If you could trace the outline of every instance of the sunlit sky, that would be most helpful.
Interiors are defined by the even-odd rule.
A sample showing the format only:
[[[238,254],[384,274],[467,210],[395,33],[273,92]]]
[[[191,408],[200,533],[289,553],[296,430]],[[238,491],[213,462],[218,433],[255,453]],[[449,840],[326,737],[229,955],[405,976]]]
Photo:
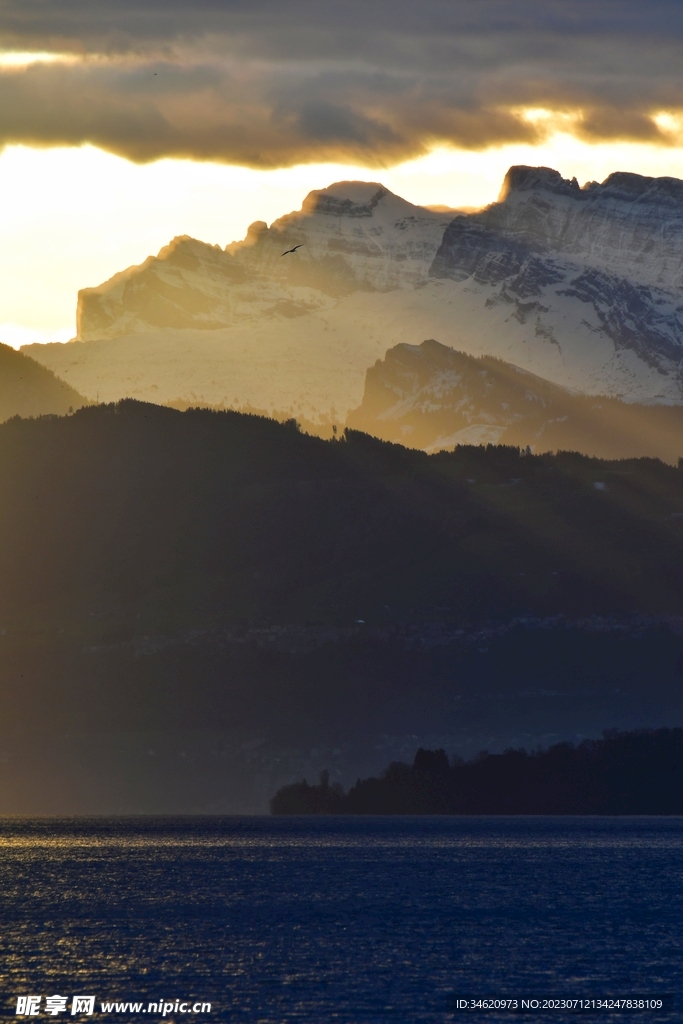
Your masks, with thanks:
[[[243,237],[251,221],[271,221],[299,207],[308,191],[345,179],[374,180],[416,204],[479,207],[496,199],[505,173],[512,164],[546,165],[583,183],[619,170],[683,178],[682,3],[668,0],[420,0],[230,0],[145,0],[4,0],[0,7],[0,275],[0,340],[15,345],[32,341],[66,340],[75,334],[76,293],[155,253],[175,235],[188,234],[221,245]]]

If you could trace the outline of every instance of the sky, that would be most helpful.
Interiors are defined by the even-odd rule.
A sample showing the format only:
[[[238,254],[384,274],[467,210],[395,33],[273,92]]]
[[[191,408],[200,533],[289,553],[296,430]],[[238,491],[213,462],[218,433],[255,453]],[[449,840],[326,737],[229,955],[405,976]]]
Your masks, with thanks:
[[[74,335],[76,293],[159,250],[175,235],[188,234],[223,245],[243,236],[252,220],[268,221],[297,208],[309,191],[346,178],[379,181],[412,202],[474,208],[495,200],[507,167],[516,163],[550,166],[579,181],[602,180],[613,170],[683,177],[683,4],[678,0],[403,0],[136,0],[0,0],[0,229],[0,340],[15,345],[34,340],[66,340]]]

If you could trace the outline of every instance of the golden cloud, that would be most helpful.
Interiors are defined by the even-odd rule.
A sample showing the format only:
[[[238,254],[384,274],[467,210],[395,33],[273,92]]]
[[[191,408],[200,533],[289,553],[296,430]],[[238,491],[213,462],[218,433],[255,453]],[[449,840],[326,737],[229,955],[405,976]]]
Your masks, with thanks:
[[[438,144],[478,149],[518,141],[535,142],[559,127],[591,141],[622,139],[673,144],[681,135],[669,129],[683,111],[679,66],[683,11],[678,1],[548,0],[510,4],[508,0],[445,0],[312,3],[307,0],[252,0],[180,2],[176,0],[51,0],[6,0],[0,11],[0,144],[77,145],[88,142],[138,162],[170,156],[222,161],[256,167],[274,167],[314,161],[350,162],[382,167],[419,155]]]

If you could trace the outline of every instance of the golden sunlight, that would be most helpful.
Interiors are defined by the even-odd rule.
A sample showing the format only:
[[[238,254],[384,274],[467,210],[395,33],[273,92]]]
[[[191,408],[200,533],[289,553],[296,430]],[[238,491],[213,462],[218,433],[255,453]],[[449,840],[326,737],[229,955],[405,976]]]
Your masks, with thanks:
[[[12,51],[0,51],[0,69],[5,68],[14,70],[39,63],[57,63],[72,64],[82,60],[78,55],[67,53],[57,53],[41,51],[36,52]]]

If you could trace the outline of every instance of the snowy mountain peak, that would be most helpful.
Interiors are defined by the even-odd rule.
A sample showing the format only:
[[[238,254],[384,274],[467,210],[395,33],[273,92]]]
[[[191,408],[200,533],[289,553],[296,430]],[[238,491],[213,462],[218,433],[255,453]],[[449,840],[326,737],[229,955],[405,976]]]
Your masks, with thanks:
[[[80,291],[77,318],[80,340],[111,338],[136,332],[175,327],[209,330],[233,326],[251,317],[270,316],[292,318],[321,307],[328,299],[357,291],[385,291],[427,283],[429,269],[451,215],[417,207],[395,195],[378,182],[338,182],[326,188],[309,193],[300,210],[281,217],[268,227],[262,220],[251,224],[244,240],[229,244],[224,250],[185,236],[176,238],[157,255],[95,287]],[[296,246],[300,249],[284,258],[282,254]]]
[[[649,177],[629,172],[614,172],[601,184],[591,183],[590,191],[597,190],[606,198],[617,199],[623,202],[632,202],[649,203],[661,208],[678,208],[679,214],[683,208],[683,181],[670,177]]]
[[[336,216],[371,216],[378,203],[387,195],[393,195],[383,185],[376,183],[353,181],[336,182],[325,189],[311,191],[303,202],[302,213],[317,213]]]
[[[497,202],[504,202],[517,193],[542,190],[557,195],[568,195],[573,197],[576,193],[581,191],[576,177],[570,180],[564,179],[558,171],[545,167],[533,167],[522,165],[516,165],[509,168],[505,176],[499,197]]]
[[[343,181],[309,193],[300,208],[268,225],[255,221],[242,241],[220,248],[186,237],[176,238],[155,256],[78,295],[79,346],[37,346],[29,352],[90,396],[116,398],[125,395],[169,401],[178,398],[336,417],[360,403],[365,370],[391,347],[430,336],[468,355],[494,355],[557,384],[588,394],[606,394],[632,401],[683,403],[683,181],[618,172],[583,187],[549,167],[510,167],[499,201],[478,212],[461,215],[414,206],[376,182]]]
[[[552,168],[517,165],[510,168],[505,176],[497,203],[515,203],[519,201],[528,201],[529,197],[523,193],[548,194],[567,197],[579,203],[586,203],[590,206],[607,202],[651,204],[655,207],[670,209],[683,209],[683,181],[669,177],[650,177],[623,171],[613,172],[601,183],[592,181],[580,186],[576,178],[568,179]]]
[[[583,188],[549,168],[514,167],[507,173],[501,199],[477,214],[456,218],[446,231],[430,272],[435,279],[450,279],[470,289],[476,288],[486,309],[505,311],[502,321],[529,324],[534,334],[522,343],[543,337],[560,355],[564,369],[544,367],[546,375],[590,391],[579,377],[595,373],[600,362],[601,389],[610,393],[628,394],[639,400],[682,401],[683,381],[680,368],[683,352],[683,181],[667,178],[649,178],[621,172],[610,175],[602,184],[591,183]]]

